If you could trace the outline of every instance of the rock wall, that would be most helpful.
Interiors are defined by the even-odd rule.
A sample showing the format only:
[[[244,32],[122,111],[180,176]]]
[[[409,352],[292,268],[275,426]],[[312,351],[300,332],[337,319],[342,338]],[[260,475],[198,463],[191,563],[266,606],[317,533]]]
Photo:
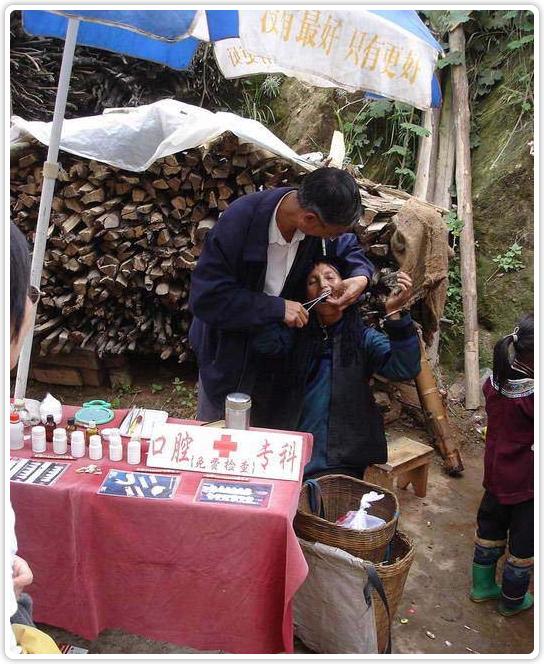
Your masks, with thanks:
[[[499,336],[511,332],[522,313],[532,311],[534,303],[534,284],[533,275],[534,253],[534,165],[529,144],[533,139],[533,122],[531,112],[521,114],[521,103],[512,103],[512,90],[521,91],[520,79],[525,71],[525,63],[521,60],[504,70],[504,80],[473,108],[479,127],[480,144],[472,153],[474,222],[477,243],[478,287],[479,298],[478,309],[481,332],[481,366],[491,366],[492,345]],[[498,254],[503,254],[516,240],[523,248],[521,259],[526,267],[519,271],[492,276],[497,267],[493,260]]]

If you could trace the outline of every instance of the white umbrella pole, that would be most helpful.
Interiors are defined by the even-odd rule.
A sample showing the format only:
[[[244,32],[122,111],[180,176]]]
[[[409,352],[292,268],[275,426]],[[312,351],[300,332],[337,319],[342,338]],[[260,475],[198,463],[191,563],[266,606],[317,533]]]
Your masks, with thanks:
[[[35,237],[31,268],[30,284],[40,288],[41,278],[53,195],[58,171],[57,161],[62,128],[64,117],[78,29],[79,20],[70,18],[68,24],[56,98],[47,157],[43,170],[44,175]],[[24,342],[19,359],[14,398],[24,398],[26,390],[33,339],[33,334],[29,333]],[[32,329],[34,329],[36,310],[34,306],[32,313]]]

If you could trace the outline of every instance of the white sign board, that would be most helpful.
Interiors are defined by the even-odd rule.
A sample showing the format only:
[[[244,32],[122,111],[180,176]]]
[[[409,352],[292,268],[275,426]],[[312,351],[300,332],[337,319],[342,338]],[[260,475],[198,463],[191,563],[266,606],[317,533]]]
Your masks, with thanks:
[[[299,481],[303,451],[303,435],[263,431],[251,431],[205,427],[168,423],[156,428],[149,446],[147,465],[151,467],[170,468],[197,472]]]
[[[246,10],[239,12],[239,43],[220,46],[216,51],[221,69],[228,78],[256,72],[285,71],[292,75],[294,66],[299,77],[312,85],[323,85],[318,79],[352,92],[361,90],[406,102],[422,109],[430,108],[431,101],[431,81],[439,52],[414,34],[371,12],[363,10],[340,10],[317,7],[305,10],[277,9]]]

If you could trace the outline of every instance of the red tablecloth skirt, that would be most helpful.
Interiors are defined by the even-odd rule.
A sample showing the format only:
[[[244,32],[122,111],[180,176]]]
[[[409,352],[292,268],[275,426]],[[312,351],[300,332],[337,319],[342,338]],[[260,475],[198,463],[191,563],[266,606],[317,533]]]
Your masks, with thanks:
[[[116,629],[201,650],[220,650],[233,653],[264,653],[293,652],[292,598],[307,574],[307,567],[292,526],[301,484],[275,480],[268,509],[195,503],[194,499],[202,474],[183,471],[175,499],[160,501],[96,495],[109,468],[135,469],[123,462],[100,461],[102,475],[76,474],[75,469],[89,463],[88,457],[74,462],[52,488],[11,483],[11,500],[15,512],[19,554],[27,560],[34,572],[34,582],[28,589],[34,601],[34,620],[57,626],[93,641],[103,629]],[[120,411],[108,426],[118,426],[127,411]],[[24,450],[16,451],[12,456],[31,456],[28,441]],[[311,436],[305,436],[306,459],[311,453]],[[69,417],[76,408],[65,407],[64,417]]]

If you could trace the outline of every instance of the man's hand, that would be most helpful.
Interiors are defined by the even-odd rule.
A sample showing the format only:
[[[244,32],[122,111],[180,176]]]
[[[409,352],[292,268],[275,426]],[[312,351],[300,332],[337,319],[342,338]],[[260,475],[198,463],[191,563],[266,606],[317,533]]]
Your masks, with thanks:
[[[385,308],[386,314],[390,314],[392,312],[399,312],[388,317],[391,319],[396,319],[400,318],[400,312],[409,301],[413,294],[411,278],[404,272],[398,272],[397,279],[398,286],[388,298],[385,302]]]
[[[327,303],[333,304],[339,307],[340,310],[343,310],[356,302],[368,285],[369,281],[367,277],[363,276],[358,276],[345,279],[342,281],[343,291],[341,296],[337,298],[331,297],[327,298]]]
[[[13,566],[13,582],[16,598],[19,598],[24,588],[33,582],[33,575],[29,566],[25,560],[18,556],[15,556]]]
[[[283,322],[289,327],[293,327],[302,328],[308,323],[309,317],[308,313],[301,303],[295,301],[285,300],[285,314]]]

